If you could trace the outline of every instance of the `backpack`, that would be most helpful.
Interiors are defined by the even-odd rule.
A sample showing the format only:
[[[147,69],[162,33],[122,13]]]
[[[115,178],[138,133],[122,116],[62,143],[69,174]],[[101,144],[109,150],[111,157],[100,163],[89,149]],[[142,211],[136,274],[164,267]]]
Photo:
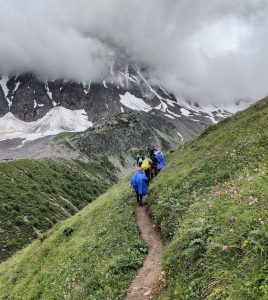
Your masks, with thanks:
[[[156,164],[157,162],[157,161],[156,157],[154,153],[152,153],[151,158],[153,164]]]
[[[149,164],[148,159],[145,159],[142,164],[141,167],[145,172],[149,167]]]

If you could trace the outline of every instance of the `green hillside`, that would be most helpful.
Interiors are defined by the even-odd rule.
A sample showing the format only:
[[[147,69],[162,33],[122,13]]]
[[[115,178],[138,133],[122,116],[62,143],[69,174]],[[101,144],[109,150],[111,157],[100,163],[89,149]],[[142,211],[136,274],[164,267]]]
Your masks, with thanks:
[[[145,254],[147,250],[139,235],[135,222],[133,211],[132,193],[126,190],[126,182],[117,185],[73,217],[58,224],[48,232],[46,238],[35,242],[5,262],[0,265],[0,299],[47,299],[117,299],[122,297],[135,274],[137,268],[141,266]]]
[[[166,246],[163,255],[163,266],[167,276],[167,292],[159,299],[230,299],[234,300],[245,299],[268,299],[268,175],[268,97],[250,108],[209,128],[197,139],[184,145],[171,155],[169,165],[155,181],[149,198],[151,212],[161,230]]]
[[[106,190],[116,179],[112,172],[107,171],[101,164],[94,163],[70,162],[65,161],[59,162],[48,160],[39,161],[35,160],[19,160],[0,164],[0,231],[1,235],[0,244],[0,262],[31,241],[53,226],[57,221],[71,216]]]
[[[166,275],[166,290],[158,298],[162,300],[186,299],[197,300],[207,299],[212,300],[228,299],[233,300],[268,299],[268,132],[267,128],[268,114],[268,97],[248,109],[209,128],[198,138],[180,147],[168,156],[169,164],[153,182],[148,199],[151,213],[156,223],[160,227],[165,246],[161,262]],[[122,299],[127,288],[144,258],[146,248],[139,235],[135,222],[133,211],[134,196],[127,181],[123,181],[112,188],[102,196],[74,216],[54,226],[47,234],[0,265],[0,299]]]

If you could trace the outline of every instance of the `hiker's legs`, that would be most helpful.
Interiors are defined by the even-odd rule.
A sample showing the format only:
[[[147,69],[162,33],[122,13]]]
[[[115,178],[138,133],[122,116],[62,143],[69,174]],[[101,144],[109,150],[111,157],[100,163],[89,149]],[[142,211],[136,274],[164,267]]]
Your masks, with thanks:
[[[142,202],[143,196],[137,193],[136,192],[137,198],[137,204],[141,206],[142,204]]]
[[[137,193],[136,192],[137,200],[137,204],[142,205],[142,195],[141,195]]]

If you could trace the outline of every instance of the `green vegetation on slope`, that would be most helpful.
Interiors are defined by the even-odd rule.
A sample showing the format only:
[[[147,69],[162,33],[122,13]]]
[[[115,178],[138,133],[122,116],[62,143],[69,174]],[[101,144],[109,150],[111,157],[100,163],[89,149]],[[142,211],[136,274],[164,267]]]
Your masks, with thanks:
[[[105,191],[115,180],[115,176],[104,168],[102,164],[94,163],[69,162],[63,161],[62,163],[54,161],[48,160],[39,161],[35,160],[19,160],[0,164],[0,230],[1,237],[0,242],[0,261],[5,259],[36,237],[53,226],[58,220],[66,218],[72,215]]]
[[[168,150],[172,145],[177,145],[180,139],[173,124],[169,123],[163,119],[141,112],[132,112],[130,113],[124,113],[116,115],[100,121],[92,127],[85,131],[69,137],[67,135],[65,141],[75,148],[78,148],[82,152],[90,157],[97,155],[117,155],[128,154],[132,150],[137,151],[149,148],[161,144]]]
[[[159,298],[164,299],[208,299],[212,300],[223,299],[237,300],[248,299],[268,299],[268,175],[268,132],[267,128],[268,114],[268,97],[248,109],[209,128],[197,139],[187,143],[171,154],[169,166],[159,176],[155,181],[149,199],[151,212],[162,233],[166,243],[166,247],[163,254],[163,266],[167,276],[167,291]]]
[[[133,210],[133,193],[126,190],[127,183],[123,182],[115,186],[76,215],[56,225],[47,233],[47,237],[42,241],[36,241],[0,265],[0,299],[21,299],[25,300],[30,299],[95,299],[121,299],[136,273],[136,269],[140,267],[147,250],[138,233]],[[71,233],[68,237],[64,232],[67,228]]]

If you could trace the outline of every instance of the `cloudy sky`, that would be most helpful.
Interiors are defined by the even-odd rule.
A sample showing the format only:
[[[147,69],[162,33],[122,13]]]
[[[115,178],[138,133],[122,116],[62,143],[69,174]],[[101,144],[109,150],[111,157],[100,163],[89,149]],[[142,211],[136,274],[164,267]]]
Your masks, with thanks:
[[[162,85],[180,97],[191,99],[206,103],[229,103],[241,99],[257,99],[268,94],[268,0],[116,0],[0,0],[0,73],[31,71],[47,78],[61,77],[83,81],[92,81],[104,77],[108,67],[115,60],[116,51],[113,45],[125,52],[131,59],[149,67],[152,82]]]

